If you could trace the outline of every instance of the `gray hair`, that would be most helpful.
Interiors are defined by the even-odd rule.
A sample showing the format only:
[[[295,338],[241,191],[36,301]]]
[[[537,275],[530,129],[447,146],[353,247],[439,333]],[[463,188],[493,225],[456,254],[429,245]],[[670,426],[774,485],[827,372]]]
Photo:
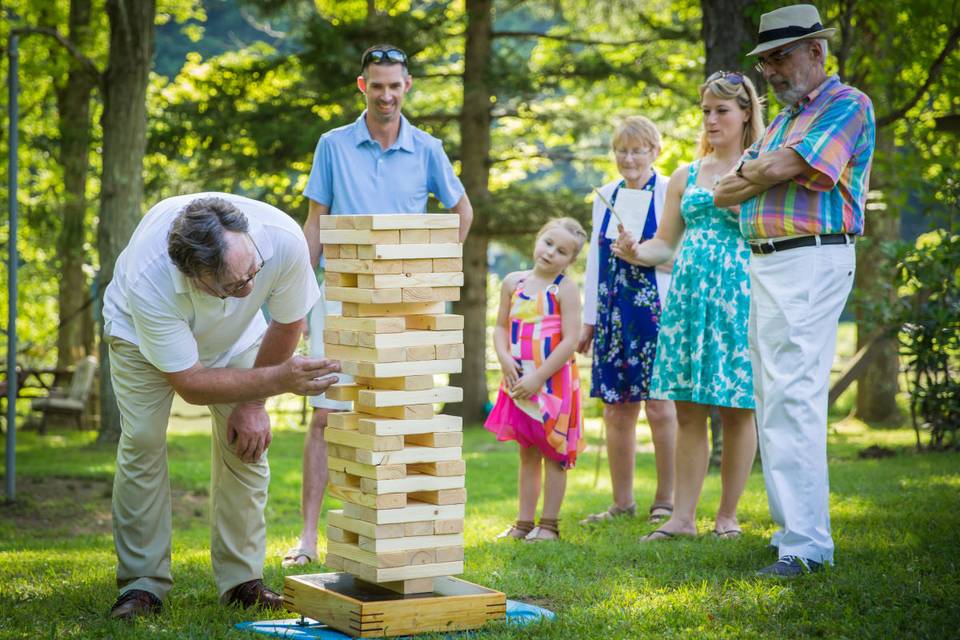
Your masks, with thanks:
[[[215,197],[207,197],[193,200],[185,207],[172,224],[168,237],[168,253],[172,261],[185,276],[194,278],[210,275],[217,277],[222,275],[226,267],[224,258],[227,248],[224,231],[247,233],[249,226],[247,218],[238,208],[223,198]]]
[[[822,52],[822,57],[824,66],[826,66],[826,62],[828,54],[828,40],[825,38],[819,38],[811,40],[819,44],[821,48]]]

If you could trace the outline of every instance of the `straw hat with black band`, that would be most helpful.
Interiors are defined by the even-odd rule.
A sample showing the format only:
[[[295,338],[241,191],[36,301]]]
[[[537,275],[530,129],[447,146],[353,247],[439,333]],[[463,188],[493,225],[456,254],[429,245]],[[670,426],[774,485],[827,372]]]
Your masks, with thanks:
[[[808,4],[798,4],[780,8],[762,15],[760,20],[758,45],[746,55],[757,55],[799,40],[810,39],[829,38],[837,29],[823,27],[817,8]]]

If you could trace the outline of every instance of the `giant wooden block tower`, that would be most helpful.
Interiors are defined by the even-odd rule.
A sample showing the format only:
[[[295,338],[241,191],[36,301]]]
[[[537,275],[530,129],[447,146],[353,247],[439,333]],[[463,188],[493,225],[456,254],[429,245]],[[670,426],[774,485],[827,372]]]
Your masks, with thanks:
[[[323,338],[327,356],[341,361],[341,370],[355,377],[354,383],[334,385],[326,392],[328,398],[353,402],[353,411],[331,414],[325,433],[330,474],[328,490],[343,502],[343,509],[328,512],[326,567],[344,571],[363,582],[350,582],[349,590],[368,583],[381,592],[433,595],[416,599],[422,609],[431,601],[438,617],[435,625],[421,614],[419,626],[370,613],[372,625],[341,628],[356,635],[394,635],[434,630],[473,628],[504,615],[504,595],[449,577],[463,572],[463,527],[466,497],[461,418],[435,413],[435,404],[462,401],[461,388],[434,385],[434,375],[461,372],[463,352],[463,316],[445,314],[446,302],[457,300],[463,282],[462,245],[458,243],[459,215],[393,215],[331,216],[321,218],[321,239],[326,257],[325,282],[327,299],[342,302],[342,315],[327,317]],[[323,621],[336,627],[337,607],[331,605],[330,576],[343,574],[320,574],[312,591],[302,586],[311,576],[288,577],[285,591],[288,607],[310,616],[308,609],[328,617]],[[462,604],[450,610],[451,596]],[[353,613],[363,618],[361,606]]]

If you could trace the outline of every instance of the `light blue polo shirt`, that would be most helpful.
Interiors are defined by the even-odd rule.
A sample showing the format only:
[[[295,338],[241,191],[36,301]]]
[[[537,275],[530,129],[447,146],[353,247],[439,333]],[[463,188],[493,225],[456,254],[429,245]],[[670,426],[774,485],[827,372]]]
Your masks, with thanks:
[[[371,137],[365,121],[365,110],[354,123],[330,131],[322,135],[317,145],[305,195],[320,204],[328,206],[331,214],[361,214],[424,213],[431,192],[447,208],[454,206],[464,194],[464,187],[456,175],[440,141],[412,125],[402,114],[398,139],[386,151]]]

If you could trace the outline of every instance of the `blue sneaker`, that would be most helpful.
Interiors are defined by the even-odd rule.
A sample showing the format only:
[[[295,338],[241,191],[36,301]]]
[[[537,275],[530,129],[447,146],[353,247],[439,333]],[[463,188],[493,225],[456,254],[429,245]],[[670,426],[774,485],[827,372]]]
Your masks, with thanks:
[[[821,571],[823,564],[797,556],[787,555],[782,557],[776,562],[758,571],[756,575],[762,577],[791,578],[806,574]]]

